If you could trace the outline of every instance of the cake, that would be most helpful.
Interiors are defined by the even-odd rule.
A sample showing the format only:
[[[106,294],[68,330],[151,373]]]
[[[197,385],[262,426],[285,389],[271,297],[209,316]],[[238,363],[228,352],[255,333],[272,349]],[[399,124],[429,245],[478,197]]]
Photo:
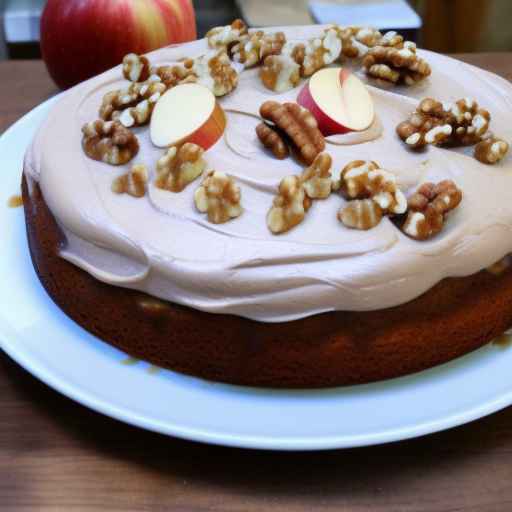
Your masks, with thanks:
[[[248,32],[241,21],[211,30],[203,40],[162,49],[145,56],[128,55],[121,65],[70,90],[55,104],[26,154],[22,186],[29,247],[34,267],[45,289],[59,307],[85,329],[136,358],[186,374],[227,383],[253,386],[310,388],[364,383],[413,373],[448,361],[485,345],[512,325],[512,273],[508,270],[512,241],[512,207],[508,197],[512,176],[512,163],[506,154],[512,133],[508,120],[512,98],[512,86],[498,76],[441,55],[419,49],[394,32],[384,34],[365,27],[306,26]],[[361,102],[355,111],[335,120],[315,98],[317,73],[341,67],[339,88],[350,79],[343,101]],[[207,104],[209,113],[204,123],[196,121]],[[327,105],[332,99],[319,87]]]

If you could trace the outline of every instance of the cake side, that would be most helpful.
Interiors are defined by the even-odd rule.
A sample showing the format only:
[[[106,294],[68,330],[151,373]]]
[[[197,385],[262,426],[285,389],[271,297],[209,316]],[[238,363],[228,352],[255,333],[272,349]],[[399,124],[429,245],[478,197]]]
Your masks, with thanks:
[[[448,361],[478,348],[512,326],[512,271],[506,271],[498,276],[486,271],[468,277],[445,279],[420,297],[402,306],[371,312],[332,312],[285,323],[261,323],[231,315],[214,315],[153,298],[143,293],[105,284],[57,255],[65,240],[36,183],[31,183],[30,192],[24,177],[22,187],[30,253],[38,276],[50,296],[59,307],[85,329],[134,357],[146,360],[156,365],[199,377],[234,384],[269,387],[312,388],[357,384],[396,377],[425,369]]]

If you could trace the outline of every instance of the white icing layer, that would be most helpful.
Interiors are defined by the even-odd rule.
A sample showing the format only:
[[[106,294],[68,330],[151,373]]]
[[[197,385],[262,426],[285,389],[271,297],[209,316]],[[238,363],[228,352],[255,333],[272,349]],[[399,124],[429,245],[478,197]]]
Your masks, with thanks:
[[[104,92],[123,86],[119,67],[69,91],[52,111],[27,154],[27,170],[39,183],[47,203],[69,240],[60,255],[105,282],[142,291],[164,299],[214,313],[228,313],[268,322],[287,321],[330,310],[372,310],[398,305],[416,297],[447,276],[465,276],[477,272],[512,251],[512,203],[508,197],[512,182],[512,166],[509,157],[495,167],[482,164],[470,156],[472,149],[448,150],[433,147],[419,154],[408,150],[395,134],[395,126],[413,110],[418,100],[428,95],[449,102],[467,96],[475,99],[492,113],[492,132],[511,142],[512,128],[508,119],[511,110],[512,86],[495,75],[430,52],[419,52],[432,64],[432,78],[416,87],[370,88],[382,130],[374,125],[365,133],[335,138],[326,148],[333,158],[334,178],[351,159],[371,159],[398,175],[398,182],[404,191],[426,180],[454,179],[465,195],[460,207],[450,215],[442,234],[427,242],[415,242],[404,235],[386,218],[370,232],[347,229],[337,221],[336,212],[345,202],[338,194],[314,203],[303,223],[286,234],[275,236],[267,228],[265,218],[280,180],[285,176],[303,170],[293,159],[278,161],[262,150],[254,132],[257,116],[260,104],[270,98],[280,101],[295,100],[300,88],[281,94],[272,94],[261,85],[255,69],[242,73],[238,89],[220,101],[228,115],[227,135],[205,154],[209,167],[233,175],[242,189],[243,216],[220,226],[211,224],[194,208],[193,193],[201,181],[196,181],[179,195],[151,187],[143,200],[111,193],[111,181],[130,166],[115,168],[86,158],[81,148],[81,125],[95,118]],[[196,56],[207,50],[204,40],[155,52],[149,56],[154,64],[170,63],[184,56]],[[148,128],[137,128],[141,151],[133,163],[144,162],[152,171],[163,150],[151,146]],[[318,35],[322,27],[285,28],[290,40]]]

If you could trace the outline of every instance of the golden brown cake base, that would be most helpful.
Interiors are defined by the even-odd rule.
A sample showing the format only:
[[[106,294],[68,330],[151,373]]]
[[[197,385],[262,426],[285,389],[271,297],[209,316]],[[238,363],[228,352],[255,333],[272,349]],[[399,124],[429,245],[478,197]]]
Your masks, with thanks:
[[[105,284],[57,256],[57,248],[65,241],[37,186],[29,197],[25,178],[22,185],[29,246],[36,272],[50,296],[61,309],[84,328],[130,355],[176,371],[218,381],[246,385],[272,387],[322,387],[362,383],[395,377],[425,369],[445,362],[479,348],[512,325],[512,271],[496,276],[484,271],[469,277],[444,280],[419,298],[399,307],[370,312],[345,312],[327,313],[288,323],[265,324],[234,316],[212,314],[157,300],[142,293]]]

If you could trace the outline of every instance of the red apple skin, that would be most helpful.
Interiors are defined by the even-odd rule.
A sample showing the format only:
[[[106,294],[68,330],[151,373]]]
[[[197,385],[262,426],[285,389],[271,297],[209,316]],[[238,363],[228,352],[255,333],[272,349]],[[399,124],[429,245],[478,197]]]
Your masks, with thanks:
[[[297,99],[297,103],[310,111],[317,121],[319,130],[326,137],[331,135],[348,133],[348,132],[354,131],[344,126],[343,126],[324,113],[318,106],[311,94],[308,83],[303,88],[299,94]]]
[[[41,19],[41,52],[51,77],[60,88],[65,89],[120,64],[125,55],[132,52],[139,54],[145,53],[166,45],[194,40],[197,36],[194,9],[191,0],[48,0]]]

